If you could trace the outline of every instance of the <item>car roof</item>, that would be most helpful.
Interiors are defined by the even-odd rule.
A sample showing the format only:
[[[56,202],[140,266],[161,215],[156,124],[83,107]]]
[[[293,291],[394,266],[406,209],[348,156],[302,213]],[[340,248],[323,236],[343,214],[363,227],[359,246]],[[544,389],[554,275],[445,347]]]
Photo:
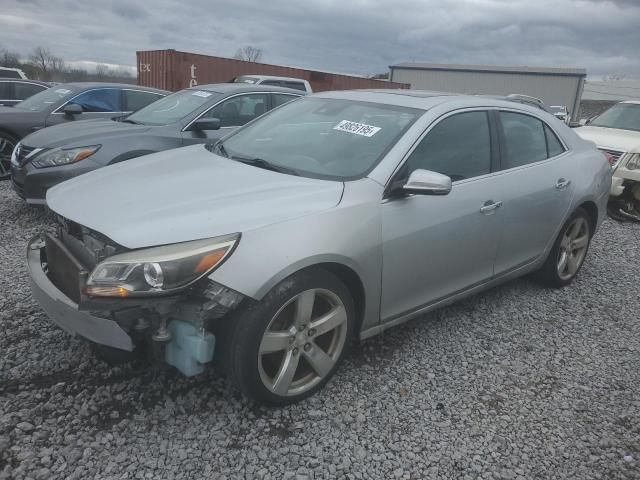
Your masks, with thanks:
[[[74,87],[79,89],[102,88],[118,88],[135,89],[159,93],[167,95],[167,94],[172,93],[165,90],[157,89],[156,88],[124,83],[98,82],[69,82],[55,85],[55,87],[63,88],[66,87]]]
[[[8,81],[15,82],[28,83],[40,85],[49,87],[51,85],[46,82],[36,80],[17,78],[4,77],[0,77],[0,82],[10,82]]]
[[[491,107],[516,108],[526,111],[540,113],[541,109],[528,104],[509,100],[505,97],[482,96],[421,90],[393,89],[369,89],[362,90],[326,91],[313,94],[311,97],[333,98],[378,103],[427,110],[441,104],[448,103],[457,104],[455,108],[474,107]]]
[[[215,93],[220,93],[224,94],[231,93],[258,92],[273,92],[294,93],[298,95],[303,95],[307,92],[300,90],[275,86],[268,86],[251,84],[235,83],[220,83],[218,84],[210,84],[200,85],[188,88],[190,90],[203,90]]]

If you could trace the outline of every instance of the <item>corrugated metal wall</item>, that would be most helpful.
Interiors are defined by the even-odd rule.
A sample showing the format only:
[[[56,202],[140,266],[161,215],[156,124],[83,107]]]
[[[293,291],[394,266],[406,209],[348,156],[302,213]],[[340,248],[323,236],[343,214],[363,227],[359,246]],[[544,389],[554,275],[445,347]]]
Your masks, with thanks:
[[[449,92],[476,94],[488,94],[505,95],[514,93],[527,95],[539,98],[547,105],[564,105],[568,107],[574,119],[577,119],[580,100],[585,77],[574,76],[534,74],[518,73],[520,74],[507,73],[428,70],[393,68],[393,80],[397,82],[409,83],[412,89],[420,89]]]
[[[410,88],[407,84],[397,83],[288,67],[243,61],[239,60],[168,50],[159,50],[155,51],[137,51],[138,75],[138,84],[147,86],[175,91],[200,84],[228,82],[238,75],[253,74],[271,75],[300,78],[308,80],[315,91],[372,88]]]

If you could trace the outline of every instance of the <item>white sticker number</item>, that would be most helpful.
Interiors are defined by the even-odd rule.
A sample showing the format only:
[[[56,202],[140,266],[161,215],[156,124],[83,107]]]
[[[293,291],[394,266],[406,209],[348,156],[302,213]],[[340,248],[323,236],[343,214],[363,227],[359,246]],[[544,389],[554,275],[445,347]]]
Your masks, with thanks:
[[[373,126],[346,120],[342,120],[339,124],[332,128],[335,130],[346,132],[367,137],[371,137],[381,130],[380,127]]]

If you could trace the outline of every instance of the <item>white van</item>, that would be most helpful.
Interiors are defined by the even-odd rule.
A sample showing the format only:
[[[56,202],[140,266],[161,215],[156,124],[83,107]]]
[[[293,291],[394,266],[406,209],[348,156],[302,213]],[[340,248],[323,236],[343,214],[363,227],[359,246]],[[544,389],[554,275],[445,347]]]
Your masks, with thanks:
[[[4,78],[21,79],[27,79],[27,77],[21,69],[17,68],[4,67],[0,67],[0,77]]]

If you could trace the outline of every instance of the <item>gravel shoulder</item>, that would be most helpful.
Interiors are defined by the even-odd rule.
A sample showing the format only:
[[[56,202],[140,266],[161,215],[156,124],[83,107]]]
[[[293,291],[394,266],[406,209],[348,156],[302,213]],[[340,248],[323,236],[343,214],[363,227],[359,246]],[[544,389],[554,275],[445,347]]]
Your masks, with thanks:
[[[559,291],[544,289],[527,279],[517,280],[394,329],[355,348],[326,389],[304,403],[275,410],[252,405],[230,389],[214,370],[189,380],[168,369],[151,370],[143,363],[113,368],[94,358],[85,342],[54,327],[31,297],[24,262],[25,242],[48,223],[44,212],[27,207],[14,195],[7,181],[0,184],[0,479],[249,478],[344,478],[359,479],[488,478],[521,479],[536,478],[625,479],[640,478],[640,248],[640,226],[606,221],[595,238],[585,266],[574,284]]]

